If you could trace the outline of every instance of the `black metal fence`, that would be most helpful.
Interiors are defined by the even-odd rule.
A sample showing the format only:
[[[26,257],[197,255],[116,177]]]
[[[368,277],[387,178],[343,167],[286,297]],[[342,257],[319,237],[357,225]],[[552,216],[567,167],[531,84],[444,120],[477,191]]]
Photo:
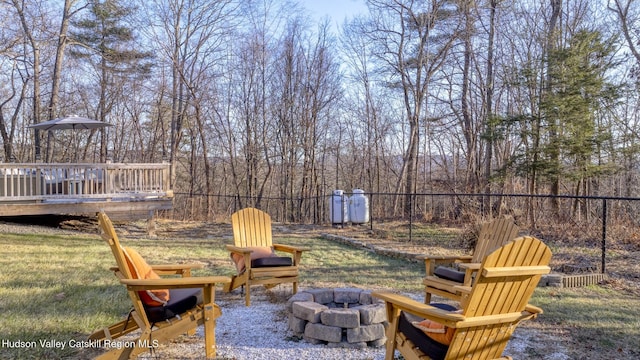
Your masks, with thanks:
[[[569,252],[570,261],[592,263],[597,263],[600,271],[605,273],[612,260],[606,257],[611,254],[613,260],[619,260],[618,250],[638,251],[640,247],[640,218],[637,214],[640,206],[640,198],[595,196],[499,194],[424,193],[420,194],[364,193],[356,195],[366,197],[368,217],[366,224],[372,230],[391,222],[405,224],[408,229],[408,241],[415,241],[426,235],[412,231],[419,224],[433,224],[461,227],[497,216],[511,215],[522,230],[562,247],[583,249],[574,253]],[[238,209],[250,206],[258,207],[268,212],[275,221],[285,223],[332,224],[349,225],[350,221],[341,212],[348,211],[353,193],[334,193],[325,196],[308,198],[257,198],[221,195],[211,196],[178,193],[175,198],[173,218],[225,221]],[[620,271],[624,264],[618,264],[614,269]]]

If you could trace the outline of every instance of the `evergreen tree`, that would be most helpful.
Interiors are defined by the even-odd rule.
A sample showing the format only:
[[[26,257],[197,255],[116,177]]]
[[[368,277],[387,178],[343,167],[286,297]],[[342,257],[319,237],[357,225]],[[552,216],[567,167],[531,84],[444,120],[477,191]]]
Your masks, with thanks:
[[[566,47],[552,50],[549,55],[549,92],[542,100],[540,106],[547,132],[553,132],[554,136],[543,137],[549,140],[541,149],[543,158],[547,160],[543,173],[551,181],[569,180],[574,182],[577,195],[587,195],[586,180],[603,169],[603,164],[598,164],[594,160],[603,142],[608,136],[607,130],[599,126],[598,118],[602,104],[616,95],[615,87],[605,80],[605,73],[612,65],[609,59],[614,51],[611,41],[603,40],[601,34],[596,31],[581,30],[574,34]],[[557,155],[560,161],[555,161]]]
[[[97,107],[97,116],[99,120],[105,121],[113,105],[111,93],[117,91],[122,91],[123,84],[127,81],[136,81],[139,77],[148,75],[151,65],[152,53],[138,50],[133,31],[127,20],[135,8],[127,7],[118,0],[92,0],[89,5],[89,11],[86,16],[76,21],[72,22],[73,30],[71,34],[75,46],[70,50],[70,55],[76,58],[88,60],[95,67],[99,82],[99,103]],[[104,132],[101,132],[101,144],[100,153],[101,161],[106,160],[106,138]]]

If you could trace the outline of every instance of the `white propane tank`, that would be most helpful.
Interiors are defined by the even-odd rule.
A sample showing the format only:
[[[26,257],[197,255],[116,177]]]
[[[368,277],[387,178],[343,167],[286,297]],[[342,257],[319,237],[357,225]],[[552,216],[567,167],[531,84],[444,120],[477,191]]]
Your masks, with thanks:
[[[349,221],[349,206],[348,208],[349,197],[345,195],[343,190],[334,190],[330,200],[329,208],[329,212],[330,220],[332,224],[340,224],[345,223]]]
[[[349,205],[349,217],[351,222],[355,224],[363,224],[369,222],[369,201],[368,197],[364,195],[364,190],[358,189],[353,189],[353,193],[350,198]]]

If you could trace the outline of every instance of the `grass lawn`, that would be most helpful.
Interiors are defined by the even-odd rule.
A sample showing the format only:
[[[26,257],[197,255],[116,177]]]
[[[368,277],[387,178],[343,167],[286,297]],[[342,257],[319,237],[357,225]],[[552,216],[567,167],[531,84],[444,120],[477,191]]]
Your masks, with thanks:
[[[115,263],[107,245],[96,235],[79,234],[75,236],[3,234],[0,238],[0,346],[0,359],[36,359],[81,358],[83,349],[75,342],[84,341],[93,330],[106,326],[122,319],[132,306],[123,288],[108,269]],[[640,335],[640,321],[636,311],[640,306],[640,299],[611,287],[592,286],[587,288],[569,289],[541,288],[536,291],[532,303],[541,306],[546,312],[536,321],[530,322],[525,326],[564,337],[568,342],[568,355],[572,358],[597,358],[596,354],[608,355],[609,359],[639,356],[636,342]],[[389,289],[418,294],[422,291],[421,280],[424,272],[423,265],[385,257],[320,238],[289,238],[277,238],[278,242],[309,247],[313,250],[303,255],[301,287],[319,287],[352,286],[368,289]],[[231,239],[129,239],[122,235],[122,244],[136,248],[150,263],[198,262],[205,264],[205,268],[196,271],[193,275],[231,275],[234,271],[224,246]]]

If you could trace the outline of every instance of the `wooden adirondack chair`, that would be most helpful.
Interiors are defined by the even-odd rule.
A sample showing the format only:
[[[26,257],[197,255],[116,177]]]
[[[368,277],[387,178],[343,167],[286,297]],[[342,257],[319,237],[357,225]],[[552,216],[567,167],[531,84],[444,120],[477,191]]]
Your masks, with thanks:
[[[118,266],[111,269],[127,289],[133,308],[125,320],[103,329],[96,331],[88,337],[90,341],[103,342],[120,345],[116,339],[139,329],[140,333],[138,337],[132,340],[122,340],[122,346],[106,346],[112,350],[101,355],[97,359],[130,359],[147,350],[185,333],[194,334],[198,325],[204,325],[205,343],[205,354],[207,359],[216,357],[215,327],[217,318],[221,315],[221,309],[214,303],[216,283],[229,283],[231,278],[224,276],[191,277],[191,269],[202,266],[195,264],[162,265],[145,268],[145,263],[134,250],[122,247],[111,221],[104,212],[99,212],[98,217],[103,239],[109,244]],[[154,292],[159,292],[169,296],[165,304],[148,304],[154,296]],[[161,278],[150,273],[158,275],[180,275],[183,277]]]
[[[236,263],[237,275],[233,276],[231,282],[224,287],[225,291],[229,292],[238,287],[244,286],[246,306],[250,306],[250,285],[263,285],[268,288],[283,283],[292,283],[294,295],[297,291],[299,269],[302,253],[308,249],[272,243],[272,229],[270,216],[263,211],[253,208],[245,208],[232,214],[232,222],[234,245],[226,245]],[[289,253],[291,257],[276,256],[274,250]]]
[[[423,281],[425,288],[425,303],[431,303],[431,294],[435,294],[455,300],[460,300],[461,293],[454,288],[460,285],[469,286],[471,285],[474,274],[478,269],[482,260],[489,253],[517,236],[519,230],[511,218],[503,217],[483,224],[479,233],[473,255],[463,256],[424,256],[426,271],[426,275]],[[453,264],[457,265],[458,269],[451,268]]]
[[[484,259],[478,272],[476,281],[472,287],[460,286],[460,290],[468,295],[460,312],[449,311],[388,292],[373,292],[372,295],[385,301],[387,314],[390,325],[387,329],[386,360],[393,360],[396,348],[406,360],[427,359],[493,359],[500,358],[513,331],[520,322],[531,319],[542,313],[542,309],[527,304],[542,275],[550,271],[549,264],[551,257],[551,252],[547,246],[538,239],[526,236],[515,239],[491,253]],[[449,334],[450,345],[433,339],[436,328],[433,323],[446,325],[443,331]],[[430,327],[434,332],[423,332],[415,323]],[[411,321],[412,316],[428,319],[428,325],[423,322]]]

